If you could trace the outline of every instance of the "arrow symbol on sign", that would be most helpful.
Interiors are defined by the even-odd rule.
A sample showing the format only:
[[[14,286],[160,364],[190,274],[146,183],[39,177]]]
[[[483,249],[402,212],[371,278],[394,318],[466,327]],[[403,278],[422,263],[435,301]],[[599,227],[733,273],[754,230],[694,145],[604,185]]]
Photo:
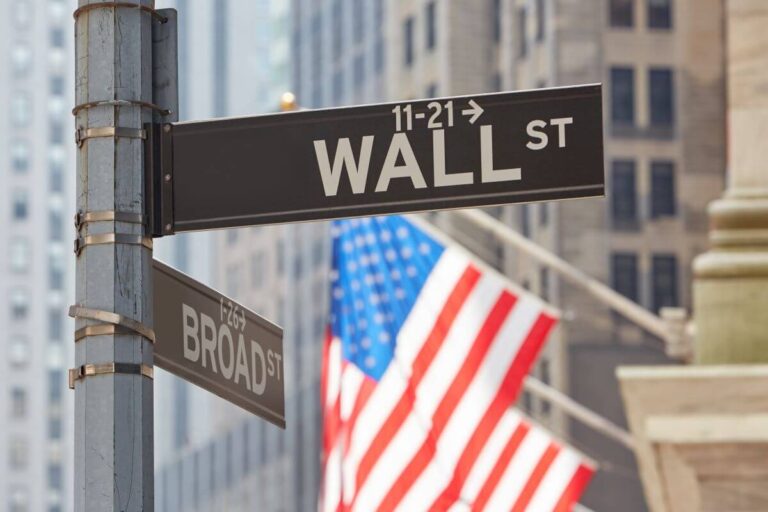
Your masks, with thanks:
[[[470,99],[468,103],[471,109],[466,109],[462,111],[462,115],[467,116],[473,116],[469,120],[470,124],[474,124],[477,120],[484,112],[484,111],[474,100]]]

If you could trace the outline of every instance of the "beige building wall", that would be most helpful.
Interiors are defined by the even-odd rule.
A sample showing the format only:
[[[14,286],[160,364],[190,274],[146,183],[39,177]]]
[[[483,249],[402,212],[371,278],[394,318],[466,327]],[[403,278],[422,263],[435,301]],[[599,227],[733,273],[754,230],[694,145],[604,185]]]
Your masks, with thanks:
[[[520,231],[527,216],[529,237],[605,283],[612,284],[611,254],[635,253],[638,264],[638,302],[652,308],[652,256],[672,255],[676,258],[678,304],[690,310],[691,260],[706,249],[706,204],[722,192],[725,166],[725,142],[722,7],[720,0],[671,0],[671,29],[649,28],[648,0],[633,0],[632,27],[613,27],[609,19],[610,0],[498,0],[498,12],[494,0],[437,0],[437,46],[429,51],[425,44],[427,0],[398,0],[389,2],[387,78],[389,100],[423,98],[432,86],[439,96],[603,82],[605,162],[608,197],[488,209],[492,213]],[[494,240],[452,219],[450,213],[432,214],[437,223],[508,276],[565,310],[564,321],[550,340],[534,373],[616,422],[625,423],[613,368],[620,363],[664,363],[662,342],[616,316],[604,307],[542,269],[536,262],[499,247]],[[528,396],[520,402],[539,420],[597,459],[608,463],[595,480],[585,503],[599,510],[645,510],[632,454],[568,421],[562,415]],[[611,216],[612,162],[618,158],[635,161],[637,223],[630,229],[622,229]],[[649,72],[653,67],[673,70],[674,121],[670,130],[650,125]],[[634,71],[634,122],[631,127],[613,126],[611,118],[611,67],[631,67]],[[674,162],[675,215],[651,218],[651,162]],[[404,63],[404,25],[410,16],[414,21],[414,59],[410,67]]]

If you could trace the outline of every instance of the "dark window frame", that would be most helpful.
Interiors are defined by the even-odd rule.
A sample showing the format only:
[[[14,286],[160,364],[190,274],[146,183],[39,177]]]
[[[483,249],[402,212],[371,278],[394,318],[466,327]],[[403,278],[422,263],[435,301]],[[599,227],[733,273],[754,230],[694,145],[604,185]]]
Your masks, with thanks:
[[[608,5],[608,21],[611,28],[634,28],[634,0],[609,0]]]
[[[676,179],[675,165],[673,161],[667,160],[655,160],[651,162],[651,182],[650,205],[649,209],[651,218],[656,219],[666,217],[673,217],[677,214]]]

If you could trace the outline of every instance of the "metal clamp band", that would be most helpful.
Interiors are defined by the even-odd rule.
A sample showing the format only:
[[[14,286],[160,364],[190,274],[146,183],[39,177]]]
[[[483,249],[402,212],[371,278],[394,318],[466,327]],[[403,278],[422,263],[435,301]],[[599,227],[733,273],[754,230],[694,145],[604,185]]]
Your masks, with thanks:
[[[84,248],[91,245],[115,244],[136,245],[141,245],[149,249],[153,249],[153,243],[151,238],[136,235],[109,233],[104,234],[92,235],[78,237],[74,242],[74,253],[79,256]]]
[[[111,210],[104,210],[102,211],[78,212],[75,216],[75,227],[79,231],[84,224],[91,222],[120,222],[136,224],[143,224],[143,215],[141,214],[129,212],[118,212]]]
[[[113,363],[89,364],[82,365],[77,368],[70,369],[68,374],[69,388],[74,389],[76,381],[83,379],[90,376],[110,374],[142,375],[153,380],[153,368],[149,365],[133,363],[121,363],[115,362]]]
[[[135,100],[103,100],[101,101],[95,101],[76,105],[72,110],[72,114],[76,116],[80,111],[100,106],[109,106],[122,107],[137,106],[154,110],[164,117],[173,114],[172,110],[164,108],[153,103]]]
[[[123,127],[106,126],[108,127],[84,128],[76,129],[75,138],[78,147],[82,147],[85,141],[92,138],[124,138],[147,139],[146,130]]]
[[[155,9],[149,6],[131,2],[98,2],[96,3],[88,4],[81,7],[74,11],[73,16],[76,20],[81,14],[95,9],[104,8],[135,8],[150,14],[162,23],[166,23],[169,19],[167,17],[163,16]]]
[[[155,333],[152,329],[137,321],[123,315],[112,312],[81,307],[72,305],[69,310],[69,316],[73,318],[78,318],[94,320],[117,326],[125,327],[131,331],[142,336],[152,343],[155,343]],[[77,337],[82,329],[76,332],[75,336],[77,342]],[[81,338],[90,335],[83,332]],[[99,326],[90,326],[93,327],[101,327]],[[105,332],[101,334],[109,334]]]
[[[94,336],[125,334],[132,334],[134,331],[125,327],[111,324],[99,324],[97,325],[89,325],[75,331],[74,336],[74,341],[77,342],[87,337]]]

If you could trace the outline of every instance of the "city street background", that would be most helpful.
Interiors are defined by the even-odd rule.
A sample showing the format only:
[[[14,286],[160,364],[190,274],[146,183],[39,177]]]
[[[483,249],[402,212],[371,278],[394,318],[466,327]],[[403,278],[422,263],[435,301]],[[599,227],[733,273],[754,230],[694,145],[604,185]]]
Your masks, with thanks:
[[[283,92],[292,91],[301,109],[603,82],[606,198],[495,207],[485,210],[508,226],[656,314],[664,307],[692,308],[692,260],[708,248],[707,204],[723,194],[726,163],[726,112],[723,5],[714,0],[157,0],[157,8],[174,7],[179,11],[179,113],[182,121],[278,112]],[[0,321],[5,357],[0,382],[0,512],[72,511],[73,395],[67,388],[66,371],[73,362],[72,323],[66,312],[74,297],[73,225],[75,189],[73,0],[0,0],[0,165],[4,207],[0,211]],[[326,223],[307,223],[176,235],[155,242],[155,257],[234,298],[284,328],[286,430],[282,430],[160,369],[154,374],[156,491],[157,511],[315,511],[321,479],[321,436],[320,367],[329,303],[330,232]],[[423,215],[504,275],[565,312],[531,374],[619,425],[627,425],[615,371],[619,365],[681,364],[665,355],[664,343],[562,280],[539,262],[519,253],[449,212]],[[525,392],[517,405],[544,426],[599,463],[599,469],[581,502],[597,512],[647,510],[634,455],[622,445],[572,420],[554,404]],[[254,168],[268,180],[271,168]]]

